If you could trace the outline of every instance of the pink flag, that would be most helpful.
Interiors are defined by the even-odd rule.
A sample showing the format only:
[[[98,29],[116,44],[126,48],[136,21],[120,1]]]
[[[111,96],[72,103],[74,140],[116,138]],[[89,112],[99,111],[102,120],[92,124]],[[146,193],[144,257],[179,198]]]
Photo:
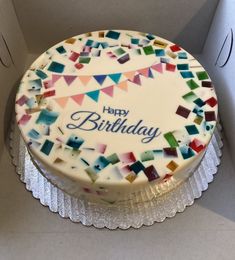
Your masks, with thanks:
[[[139,73],[144,76],[148,78],[149,74],[149,68],[144,68],[137,71],[139,72]]]
[[[155,64],[151,66],[151,68],[161,73],[163,73],[162,63],[157,63],[159,64]]]
[[[125,72],[123,73],[126,78],[132,81],[135,75],[136,71],[128,71],[130,72]]]
[[[114,86],[111,86],[101,89],[101,91],[111,97],[113,97]]]
[[[82,105],[83,100],[84,98],[84,94],[77,94],[79,95],[74,95],[70,97],[77,103],[77,104]]]
[[[68,97],[63,97],[59,98],[56,98],[55,100],[60,107],[63,108],[65,107],[68,101]]]
[[[70,75],[64,75],[64,77],[63,75],[64,79],[69,87],[70,83],[71,85],[72,83],[76,78],[78,76]]]
[[[85,87],[87,85],[91,78],[91,76],[78,76],[81,81]]]
[[[128,88],[127,81],[122,81],[124,82],[119,82],[121,83],[117,84],[117,87],[124,91],[128,91]]]
[[[141,85],[140,75],[138,74],[136,75],[135,75],[133,80],[130,80],[131,82],[137,84],[137,85]]]
[[[96,145],[96,149],[95,150],[100,153],[104,154],[107,147],[107,146],[108,145],[99,143]]]
[[[59,80],[62,76],[63,75],[53,74],[52,73],[52,78],[51,82],[52,80],[52,85]]]

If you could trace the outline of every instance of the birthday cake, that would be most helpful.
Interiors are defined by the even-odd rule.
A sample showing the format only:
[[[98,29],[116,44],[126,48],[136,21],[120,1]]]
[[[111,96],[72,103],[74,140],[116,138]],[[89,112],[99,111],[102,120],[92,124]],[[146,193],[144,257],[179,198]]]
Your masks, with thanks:
[[[155,197],[171,190],[184,181],[195,171],[204,155],[213,133],[217,118],[217,100],[213,85],[207,73],[195,58],[179,46],[169,41],[148,33],[120,30],[110,30],[93,32],[75,36],[57,44],[44,53],[32,64],[23,77],[16,96],[16,118],[23,138],[34,163],[43,172],[50,181],[66,192],[74,196],[84,195],[91,199],[114,203],[136,196],[142,191],[151,190]]]

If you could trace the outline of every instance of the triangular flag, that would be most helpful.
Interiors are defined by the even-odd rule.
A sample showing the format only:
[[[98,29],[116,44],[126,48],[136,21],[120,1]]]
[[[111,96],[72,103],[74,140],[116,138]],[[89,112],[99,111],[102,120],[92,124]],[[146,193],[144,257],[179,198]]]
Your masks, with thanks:
[[[161,73],[163,73],[162,63],[157,63],[159,64],[155,64],[151,66],[151,68]]]
[[[149,76],[149,68],[144,68],[137,71],[139,72],[139,73],[144,76],[147,77]]]
[[[93,76],[97,82],[101,85],[102,85],[107,75],[95,75]]]
[[[117,84],[117,87],[124,91],[128,91],[128,88],[127,81],[122,81],[124,82],[119,82],[121,83]]]
[[[59,98],[56,98],[55,100],[60,107],[63,108],[65,107],[68,101],[68,97],[63,97]]]
[[[97,102],[98,100],[100,91],[98,90],[94,90],[96,91],[92,91],[85,93],[85,94],[91,98],[93,100]]]
[[[84,94],[77,94],[79,95],[74,95],[70,97],[77,103],[77,104],[82,105],[83,100],[84,98]]]
[[[77,76],[71,75],[64,75],[64,77],[63,75],[64,79],[66,82],[68,86],[75,80]]]
[[[114,86],[111,86],[107,87],[100,90],[111,97],[113,97]]]
[[[140,75],[138,74],[136,75],[135,75],[133,80],[130,80],[131,82],[137,84],[137,85],[141,85]]]
[[[91,78],[91,76],[78,76],[81,81],[83,84],[84,85],[86,86],[90,80]]]
[[[153,74],[150,68],[149,69],[148,77],[150,78],[154,78]]]
[[[135,75],[136,71],[128,71],[130,72],[125,72],[123,73],[127,79],[131,80],[132,81]]]
[[[52,80],[52,85],[62,77],[62,75],[54,74],[52,74],[52,78],[51,82]]]
[[[108,76],[117,84],[119,81],[121,77],[121,73],[116,73],[114,74],[109,74]]]

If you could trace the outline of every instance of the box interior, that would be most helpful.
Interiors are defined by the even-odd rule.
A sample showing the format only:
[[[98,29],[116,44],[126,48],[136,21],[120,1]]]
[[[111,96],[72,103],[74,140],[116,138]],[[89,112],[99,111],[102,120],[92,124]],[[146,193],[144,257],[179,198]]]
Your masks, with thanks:
[[[235,180],[234,176],[235,148],[235,140],[234,136],[235,128],[235,93],[234,89],[235,75],[234,71],[235,63],[235,52],[233,44],[233,30],[235,30],[235,1],[227,0],[200,0],[196,1],[180,0],[139,1],[131,0],[121,1],[109,0],[101,0],[97,2],[92,0],[53,0],[49,1],[11,0],[0,0],[0,79],[1,83],[0,108],[0,159],[1,172],[3,180],[0,184],[0,200],[5,211],[10,209],[15,215],[8,216],[8,213],[2,213],[2,220],[9,224],[3,228],[7,234],[13,230],[26,230],[38,232],[52,230],[74,232],[73,227],[61,222],[48,212],[44,212],[39,205],[34,205],[29,195],[25,193],[23,185],[15,177],[14,168],[11,164],[8,149],[8,138],[14,107],[14,101],[16,89],[23,74],[34,59],[52,45],[68,37],[88,31],[107,29],[129,29],[153,33],[175,42],[197,57],[209,73],[215,85],[219,100],[219,108],[221,120],[224,128],[224,156],[217,182],[213,183],[215,191],[208,192],[208,198],[198,202],[195,211],[206,218],[200,220],[186,212],[182,215],[191,218],[190,224],[195,220],[195,235],[201,228],[201,233],[194,237],[195,243],[199,249],[194,255],[206,259],[215,259],[216,255],[221,248],[222,240],[229,244],[227,233],[223,233],[220,237],[209,236],[208,226],[213,223],[226,231],[230,229],[235,220],[233,209],[235,205],[230,203],[231,196],[235,196],[234,187]],[[171,234],[176,243],[172,243],[175,248],[174,256],[182,260],[181,250],[178,250],[178,237],[171,233],[172,229],[170,221],[163,225],[169,231],[162,230],[161,237],[168,239],[167,234]],[[214,251],[202,250],[200,242],[197,238],[203,235],[207,245],[218,243]],[[45,219],[40,221],[41,229],[37,229],[38,221],[33,210],[35,208]],[[32,252],[31,256],[36,257],[33,252],[34,244],[29,247],[25,246],[24,250]],[[191,254],[193,248],[181,246],[182,250]],[[170,253],[166,247],[162,252],[158,250],[159,256]],[[21,212],[14,212],[17,203],[23,208]],[[21,221],[27,212],[29,224]],[[139,257],[148,254],[145,250],[139,250]],[[114,239],[110,235],[110,243],[112,247],[116,246]],[[4,256],[11,256],[12,251],[2,251]],[[218,191],[224,189],[223,196],[217,197]],[[18,219],[21,223],[22,228],[14,226]],[[52,222],[57,223],[52,226],[46,220],[51,217]],[[226,260],[226,250],[219,255]],[[181,223],[178,227],[187,226],[188,221]],[[40,251],[41,256],[47,256],[47,251]],[[58,257],[66,254],[59,250]],[[201,221],[205,227],[197,228]],[[95,231],[93,236],[97,237],[101,234]],[[198,206],[207,210],[208,211],[199,211]],[[131,239],[133,233],[129,232],[127,236]],[[86,230],[81,227],[80,231],[84,234]],[[15,238],[11,238],[11,241],[20,242]],[[80,247],[80,254],[86,254]],[[32,243],[37,243],[32,235]],[[192,234],[185,231],[186,237]],[[45,232],[44,237],[51,238]],[[189,230],[194,227],[188,224]],[[134,235],[133,241],[139,238]],[[209,258],[209,253],[215,257]],[[18,259],[6,257],[3,259]],[[183,240],[187,245],[187,238]],[[146,236],[143,240],[148,238],[148,232]],[[132,244],[134,249],[137,244]],[[76,244],[73,248],[76,252]],[[123,251],[119,251],[120,257]],[[152,228],[157,230],[158,226]],[[29,208],[25,208],[27,203]],[[226,220],[221,220],[218,216]]]

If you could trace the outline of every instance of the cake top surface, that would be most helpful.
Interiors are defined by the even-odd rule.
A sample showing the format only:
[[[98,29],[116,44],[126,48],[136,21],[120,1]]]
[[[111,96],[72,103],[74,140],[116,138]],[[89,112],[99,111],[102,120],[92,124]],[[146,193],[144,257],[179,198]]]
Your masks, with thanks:
[[[193,161],[198,155],[204,151],[213,133],[217,116],[217,100],[212,83],[207,73],[195,58],[177,45],[152,34],[120,30],[93,32],[75,36],[57,44],[41,55],[26,72],[21,82],[16,98],[16,112],[18,125],[31,153],[45,164],[61,173],[86,182],[97,183],[131,184],[157,180],[161,181],[175,174],[181,169]]]

